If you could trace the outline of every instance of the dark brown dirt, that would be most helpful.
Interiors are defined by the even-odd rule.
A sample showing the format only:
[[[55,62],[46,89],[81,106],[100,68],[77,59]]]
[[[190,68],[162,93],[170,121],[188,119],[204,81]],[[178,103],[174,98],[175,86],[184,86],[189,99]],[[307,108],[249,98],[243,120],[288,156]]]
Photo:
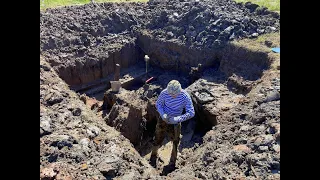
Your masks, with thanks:
[[[55,9],[49,9],[44,12],[40,12],[40,50],[62,79],[72,86],[82,85],[106,77],[114,72],[115,63],[119,63],[122,68],[127,68],[143,59],[143,54],[147,53],[151,58],[151,63],[167,70],[174,70],[189,73],[191,67],[195,67],[200,63],[205,67],[217,65],[223,57],[234,51],[233,49],[222,51],[230,40],[256,36],[261,34],[278,31],[280,27],[280,15],[252,5],[244,5],[227,0],[192,2],[194,1],[151,1],[147,4],[141,3],[123,3],[117,4],[109,3],[93,4]],[[255,74],[259,74],[265,65],[249,71]],[[258,63],[267,64],[262,61]],[[168,33],[173,35],[168,37]]]
[[[97,116],[81,101],[79,96],[68,88],[67,84],[61,80],[51,66],[45,60],[41,58],[40,65],[40,127],[40,177],[43,179],[47,178],[52,179],[52,178],[59,179],[58,177],[64,176],[71,179],[109,179],[113,177],[123,177],[127,176],[133,179],[138,179],[145,178],[153,174],[153,169],[146,160],[142,158],[129,141],[117,131],[106,124],[103,120]]]
[[[280,18],[278,14],[250,3],[241,4],[230,0],[204,1],[199,2],[182,0],[164,1],[151,0],[147,3],[95,3],[79,6],[50,9],[40,13],[40,179],[207,179],[279,179],[280,175],[280,73],[279,56],[272,54],[264,43],[262,49],[254,49],[234,42],[244,38],[255,38],[261,34],[280,31]],[[165,170],[171,154],[171,142],[165,140],[160,150],[160,158],[156,170],[148,162],[157,113],[154,105],[158,95],[171,79],[177,79],[192,97],[196,112],[196,116],[182,124],[182,136],[178,154],[177,169],[173,171]],[[109,81],[113,80],[115,63],[121,64],[120,81],[123,87],[119,93],[111,93]],[[145,73],[145,63],[142,58],[146,54],[150,56],[149,72]],[[155,78],[146,86],[144,81],[151,77]],[[76,93],[72,90],[86,94]]]

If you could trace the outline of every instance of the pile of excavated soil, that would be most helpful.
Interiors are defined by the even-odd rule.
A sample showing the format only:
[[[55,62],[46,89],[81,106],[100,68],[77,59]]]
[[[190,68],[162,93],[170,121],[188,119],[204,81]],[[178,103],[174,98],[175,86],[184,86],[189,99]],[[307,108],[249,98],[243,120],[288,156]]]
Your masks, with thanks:
[[[248,3],[237,3],[231,0],[201,1],[197,2],[193,1],[175,0],[165,1],[160,1],[149,1],[147,4],[143,3],[123,3],[119,4],[105,3],[89,4],[82,6],[78,6],[55,9],[49,9],[44,12],[40,12],[40,45],[42,50],[64,47],[72,45],[82,45],[88,48],[94,48],[107,40],[109,34],[129,33],[133,30],[140,30],[149,29],[158,39],[174,39],[190,46],[211,47],[222,44],[227,41],[240,38],[255,37],[261,34],[278,31],[280,28],[280,15],[254,4]]]
[[[147,3],[101,3],[67,7],[56,9],[49,9],[44,12],[40,12],[40,50],[62,79],[66,81],[69,85],[76,86],[101,78],[105,78],[114,72],[115,64],[119,63],[124,69],[143,59],[144,52],[149,55],[153,64],[168,70],[177,70],[181,68],[181,71],[188,72],[192,66],[196,66],[200,63],[208,67],[218,62],[222,55],[220,50],[215,50],[224,47],[230,40],[251,37],[256,37],[261,34],[279,31],[280,27],[280,18],[278,14],[249,3],[243,4],[228,0],[206,1],[151,1]]]
[[[175,179],[193,179],[196,177],[202,179],[280,179],[280,85],[279,73],[271,78],[264,78],[262,83],[254,87],[251,92],[236,103],[224,102],[211,102],[206,104],[207,107],[212,107],[207,110],[217,109],[216,104],[224,105],[229,108],[222,108],[214,112],[219,123],[206,133],[203,139],[203,143],[192,151],[185,151],[178,161],[179,165],[179,169],[167,175]],[[190,92],[201,83],[206,86],[212,86],[214,83],[200,79],[189,88]],[[219,96],[218,100],[222,100],[224,98]]]
[[[279,14],[269,11],[265,8],[258,7],[257,5],[249,3],[244,4],[229,0],[217,0],[213,1],[209,0],[197,1],[183,1],[185,0],[159,1],[149,1],[149,8],[150,8],[154,18],[147,24],[147,28],[151,30],[153,35],[160,39],[164,39],[187,45],[193,47],[197,47],[201,49],[218,47],[233,39],[256,37],[261,34],[273,32],[280,29],[280,21]]]
[[[149,177],[155,175],[154,171],[147,161],[141,157],[130,142],[126,138],[113,128],[107,125],[102,119],[97,116],[81,101],[79,96],[68,88],[67,84],[60,79],[54,70],[45,60],[41,58],[40,65],[40,179],[110,179],[116,177],[123,179],[144,179]]]

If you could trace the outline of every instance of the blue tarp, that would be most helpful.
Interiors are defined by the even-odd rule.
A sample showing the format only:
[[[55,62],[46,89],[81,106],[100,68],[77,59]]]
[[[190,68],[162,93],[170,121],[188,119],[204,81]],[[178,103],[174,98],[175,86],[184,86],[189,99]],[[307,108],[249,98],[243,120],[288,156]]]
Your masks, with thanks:
[[[278,53],[280,53],[280,47],[275,47],[277,48],[272,48],[272,51]]]

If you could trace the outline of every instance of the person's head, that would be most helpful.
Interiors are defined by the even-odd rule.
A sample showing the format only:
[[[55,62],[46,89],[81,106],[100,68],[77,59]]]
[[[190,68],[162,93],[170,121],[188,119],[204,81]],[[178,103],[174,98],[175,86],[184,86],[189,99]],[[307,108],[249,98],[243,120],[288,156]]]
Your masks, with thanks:
[[[174,98],[176,98],[181,92],[181,83],[180,85],[179,81],[175,80],[171,80],[168,84],[167,86],[167,90],[169,94],[170,95]]]

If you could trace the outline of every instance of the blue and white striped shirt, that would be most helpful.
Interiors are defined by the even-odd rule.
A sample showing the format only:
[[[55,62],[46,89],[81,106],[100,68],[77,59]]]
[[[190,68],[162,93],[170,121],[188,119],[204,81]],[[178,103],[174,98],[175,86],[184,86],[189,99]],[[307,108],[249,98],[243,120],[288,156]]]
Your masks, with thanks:
[[[182,89],[180,94],[175,98],[172,97],[167,91],[167,89],[164,89],[160,94],[158,98],[156,103],[156,107],[162,118],[164,113],[168,115],[168,117],[178,117],[180,123],[191,118],[195,115],[195,113],[192,101],[189,94],[184,90]],[[186,113],[182,115],[181,115],[183,111],[184,107],[186,111]]]

